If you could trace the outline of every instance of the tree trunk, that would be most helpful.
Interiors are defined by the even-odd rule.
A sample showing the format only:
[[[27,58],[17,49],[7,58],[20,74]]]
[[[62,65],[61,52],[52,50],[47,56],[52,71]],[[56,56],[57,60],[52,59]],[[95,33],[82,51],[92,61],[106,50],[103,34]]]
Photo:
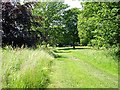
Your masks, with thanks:
[[[73,45],[73,49],[75,49],[75,45]]]
[[[73,42],[73,49],[75,49],[75,42]]]

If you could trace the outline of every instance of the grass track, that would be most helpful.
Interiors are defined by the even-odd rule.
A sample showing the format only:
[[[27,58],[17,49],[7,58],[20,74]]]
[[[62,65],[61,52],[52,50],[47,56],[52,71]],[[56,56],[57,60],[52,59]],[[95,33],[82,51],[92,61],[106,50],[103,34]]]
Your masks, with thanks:
[[[55,48],[53,51],[51,48],[47,50],[39,49],[34,50],[32,49],[18,49],[14,50],[8,49],[3,49],[2,54],[2,70],[0,73],[2,76],[2,87],[7,88],[43,88],[41,87],[48,88],[117,88],[118,86],[118,65],[117,61],[114,60],[113,56],[109,55],[107,51],[100,50],[96,50],[91,48],[83,47],[78,47],[77,49],[67,48],[69,47],[65,47],[63,48]],[[56,58],[52,57],[55,56]]]
[[[74,49],[66,48],[57,48],[59,49],[55,50],[56,54],[60,55],[58,56],[60,57],[56,58],[53,64],[51,75],[51,84],[47,87],[62,88],[117,88],[118,86],[118,66],[117,62],[114,61],[112,57],[104,53],[106,52],[102,51],[98,51],[86,48],[81,48],[73,50]]]

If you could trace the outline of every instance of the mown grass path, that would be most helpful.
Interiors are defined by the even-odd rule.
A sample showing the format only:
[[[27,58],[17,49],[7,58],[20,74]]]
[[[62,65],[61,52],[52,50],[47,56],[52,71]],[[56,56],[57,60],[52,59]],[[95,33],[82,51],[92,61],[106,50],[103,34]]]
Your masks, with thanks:
[[[51,81],[48,87],[53,88],[117,88],[118,86],[118,66],[117,62],[113,61],[111,57],[107,57],[103,51],[94,50],[86,48],[79,48],[74,50],[70,48],[59,48],[55,50],[55,52],[58,56],[59,57],[54,60],[52,69],[50,77]]]

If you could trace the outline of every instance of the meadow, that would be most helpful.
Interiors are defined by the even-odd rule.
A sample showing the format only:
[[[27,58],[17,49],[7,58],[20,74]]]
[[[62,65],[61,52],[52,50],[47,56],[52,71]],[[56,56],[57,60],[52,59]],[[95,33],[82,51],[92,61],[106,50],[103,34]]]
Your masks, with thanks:
[[[95,49],[88,47],[78,47],[75,49],[70,48],[72,47],[60,47],[62,48],[58,48],[40,49],[42,48],[34,49],[30,49],[26,48],[22,49],[17,48],[15,49],[6,48],[2,50],[2,71],[0,72],[2,76],[2,88],[118,88],[118,63],[115,57],[108,52],[108,50],[101,50]]]

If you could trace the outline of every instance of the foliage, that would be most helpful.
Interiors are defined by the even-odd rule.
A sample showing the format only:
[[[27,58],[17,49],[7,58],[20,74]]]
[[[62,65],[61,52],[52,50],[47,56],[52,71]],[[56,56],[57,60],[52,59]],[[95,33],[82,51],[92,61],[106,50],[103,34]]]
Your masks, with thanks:
[[[60,41],[60,37],[62,33],[62,26],[63,28],[62,19],[62,15],[64,11],[68,6],[64,4],[61,2],[40,2],[36,4],[32,12],[33,14],[33,16],[41,16],[43,19],[41,22],[38,18],[37,21],[41,23],[41,27],[37,26],[38,27],[33,27],[33,28],[38,30],[42,32],[43,33],[45,37],[44,40],[44,44],[48,45],[46,44],[54,45]]]
[[[39,45],[44,44],[47,46],[47,44],[53,45],[51,46],[57,45],[63,43],[61,44],[67,45],[67,44],[75,46],[76,42],[79,42],[77,27],[77,15],[79,11],[80,10],[75,9],[67,10],[68,6],[67,5],[62,3],[63,2],[46,2],[30,3],[26,3],[22,5],[20,3],[16,3],[12,4],[12,2],[5,2],[7,3],[3,3],[2,8],[3,16],[2,20],[3,28],[3,46],[6,45],[12,45],[12,47],[17,47],[17,46],[21,47],[22,45],[25,46],[31,47],[32,46],[36,47],[36,43],[37,44]],[[71,26],[73,27],[70,27]],[[67,36],[69,37],[66,37]]]
[[[73,47],[79,43],[79,38],[80,36],[80,41],[81,45],[88,45],[100,47],[105,47],[107,48],[112,46],[113,47],[120,47],[120,39],[119,41],[120,35],[120,31],[118,26],[119,20],[120,22],[119,15],[119,2],[111,2],[102,3],[104,2],[89,3],[91,2],[82,3],[83,7],[83,10],[75,9],[76,8],[67,10],[68,6],[65,4],[61,2],[48,2],[30,3],[26,3],[22,5],[19,3],[3,2],[2,5],[2,16],[3,16],[2,20],[3,46],[6,45],[11,45],[14,47],[18,46],[21,47],[22,45],[30,47],[32,46],[36,47],[36,44],[40,45],[41,44],[45,44],[45,45],[49,44],[53,46],[58,44],[59,46],[66,45],[72,45]],[[78,34],[79,32],[79,37],[78,38]]]
[[[73,8],[68,10],[67,10],[64,12],[63,19],[64,22],[63,22],[65,26],[64,27],[63,29],[65,30],[63,34],[64,35],[63,39],[64,39],[63,43],[64,41],[64,44],[72,45],[74,49],[76,44],[77,45],[78,42],[79,44],[79,40],[77,26],[78,19],[79,9],[75,8]]]
[[[118,26],[119,21],[120,21],[119,17],[120,17],[118,13],[119,13],[119,3],[117,2],[105,2],[107,3],[99,2],[94,3],[86,2],[88,3],[83,3],[83,8],[84,8],[79,15],[79,16],[78,20],[79,18],[78,25],[79,35],[81,42],[82,45],[90,45],[94,46],[103,47],[118,46],[120,43],[119,39],[120,37],[120,30]]]
[[[2,30],[3,36],[2,34],[3,43],[2,41],[4,47],[4,45],[11,45],[13,47],[17,47],[17,46],[21,47],[22,45],[30,47],[35,46],[33,47],[37,46],[35,45],[37,40],[41,37],[41,32],[36,32],[33,30],[31,30],[31,26],[36,24],[38,22],[34,22],[33,17],[31,12],[32,6],[33,5],[35,4],[31,2],[32,3],[26,3],[22,5],[20,3],[12,2],[2,2]]]

